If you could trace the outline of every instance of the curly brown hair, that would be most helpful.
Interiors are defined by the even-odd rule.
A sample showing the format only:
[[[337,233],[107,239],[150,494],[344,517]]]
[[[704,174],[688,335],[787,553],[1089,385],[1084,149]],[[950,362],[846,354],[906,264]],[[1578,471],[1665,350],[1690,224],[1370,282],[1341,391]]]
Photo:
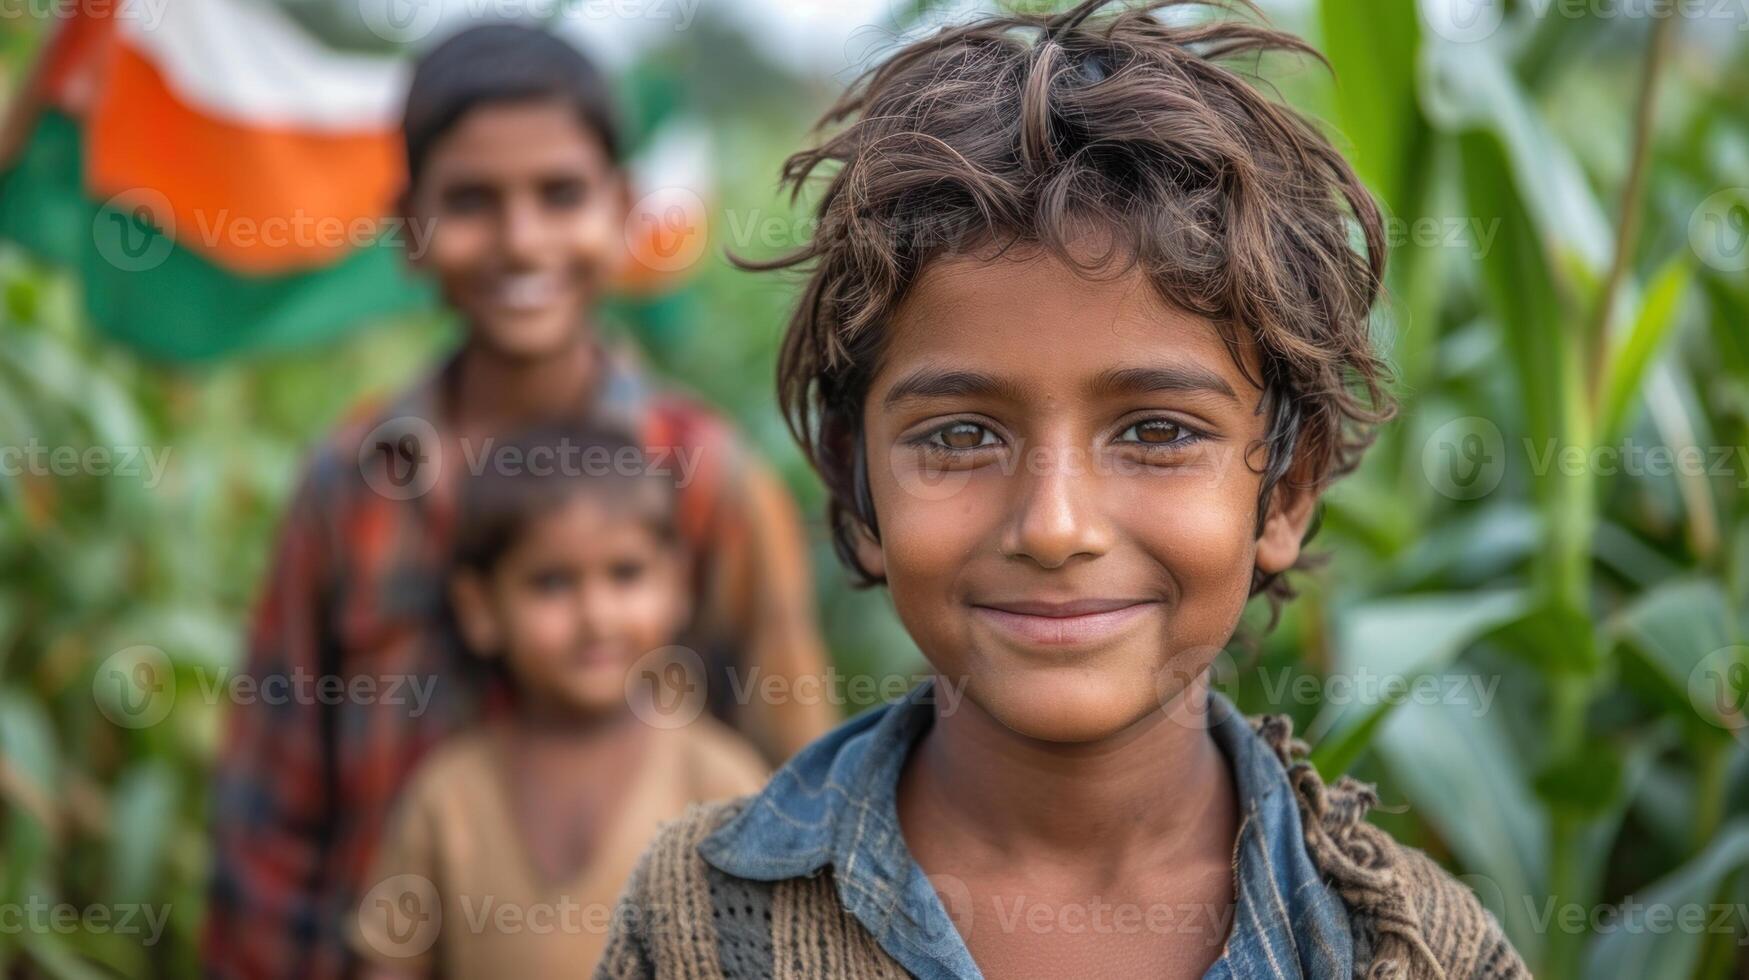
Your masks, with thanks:
[[[816,232],[805,245],[772,261],[735,260],[749,269],[803,268],[809,274],[781,350],[777,383],[786,421],[830,491],[829,515],[837,553],[864,585],[879,582],[855,557],[856,534],[880,535],[866,477],[862,438],[863,403],[879,362],[887,322],[927,263],[946,254],[1039,245],[1088,275],[1140,268],[1165,301],[1214,322],[1245,374],[1266,393],[1258,410],[1266,414],[1258,527],[1280,482],[1317,492],[1356,466],[1377,425],[1392,415],[1388,370],[1370,337],[1369,314],[1381,290],[1385,251],[1379,208],[1339,152],[1306,118],[1266,96],[1230,63],[1274,52],[1322,57],[1302,40],[1266,27],[1251,1],[1127,3],[1087,0],[1063,14],[1006,14],[947,28],[904,47],[859,78],[817,124],[821,130],[849,121],[834,136],[787,159],[781,174],[793,201],[822,166],[838,164],[818,203]],[[1282,576],[1254,573],[1252,594],[1267,594],[1276,607],[1294,592]],[[1212,8],[1218,16],[1175,25],[1156,16],[1165,7]],[[1091,230],[1113,246],[1089,264],[1071,252]],[[1256,351],[1255,373],[1240,356],[1246,344]]]

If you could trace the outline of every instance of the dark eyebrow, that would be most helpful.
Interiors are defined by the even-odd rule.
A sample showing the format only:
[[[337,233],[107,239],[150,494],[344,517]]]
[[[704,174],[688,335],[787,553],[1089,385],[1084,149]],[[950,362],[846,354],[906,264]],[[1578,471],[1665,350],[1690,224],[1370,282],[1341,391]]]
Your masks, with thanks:
[[[1225,379],[1207,368],[1191,365],[1162,367],[1138,367],[1114,369],[1101,373],[1090,386],[1091,390],[1103,394],[1120,394],[1170,392],[1211,392],[1237,401],[1237,395]]]
[[[924,368],[912,373],[894,384],[883,399],[883,406],[890,407],[901,401],[912,398],[967,397],[992,397],[1010,401],[1023,401],[1023,392],[1019,386],[1010,381],[982,373],[954,370],[939,370]]]

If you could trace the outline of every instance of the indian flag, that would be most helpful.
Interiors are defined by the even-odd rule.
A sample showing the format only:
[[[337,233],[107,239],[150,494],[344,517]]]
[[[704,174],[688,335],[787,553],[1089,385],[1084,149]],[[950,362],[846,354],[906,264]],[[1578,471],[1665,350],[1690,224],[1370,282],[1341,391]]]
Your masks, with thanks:
[[[253,0],[83,0],[80,11],[60,24],[0,136],[0,235],[78,271],[91,321],[102,331],[159,360],[196,361],[304,346],[334,337],[363,322],[428,302],[427,290],[405,272],[399,245],[420,245],[418,231],[390,218],[404,170],[396,133],[408,64],[390,53],[344,52],[322,44],[275,6]]]

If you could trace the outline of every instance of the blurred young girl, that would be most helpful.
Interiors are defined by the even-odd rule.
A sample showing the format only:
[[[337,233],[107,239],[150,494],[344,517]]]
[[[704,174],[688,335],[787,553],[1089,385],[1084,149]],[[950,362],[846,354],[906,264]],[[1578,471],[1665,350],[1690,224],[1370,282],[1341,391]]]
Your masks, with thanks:
[[[497,660],[509,674],[518,704],[505,718],[459,734],[433,752],[406,785],[384,835],[358,911],[353,941],[374,976],[585,976],[603,950],[616,897],[659,822],[677,817],[693,802],[745,794],[760,788],[768,772],[751,746],[703,712],[673,669],[686,655],[667,656],[689,615],[686,564],[674,528],[674,482],[648,472],[644,456],[631,443],[600,433],[549,431],[494,448],[466,487],[450,587],[457,627],[471,652]]]

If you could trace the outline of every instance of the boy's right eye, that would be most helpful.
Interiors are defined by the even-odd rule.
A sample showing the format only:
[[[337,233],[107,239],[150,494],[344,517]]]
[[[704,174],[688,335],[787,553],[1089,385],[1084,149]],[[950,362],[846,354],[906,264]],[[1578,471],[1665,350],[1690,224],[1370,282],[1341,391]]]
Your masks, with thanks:
[[[490,190],[482,185],[457,185],[446,189],[442,195],[442,204],[445,211],[452,214],[470,214],[484,210],[491,205],[494,196]]]
[[[555,178],[542,183],[540,189],[542,200],[547,206],[560,209],[573,208],[583,203],[587,194],[587,186],[582,180],[574,178]]]
[[[567,591],[573,588],[576,577],[570,572],[558,569],[546,569],[533,572],[527,579],[529,586],[535,591],[541,593],[550,593]]]
[[[982,425],[967,421],[957,421],[932,431],[926,438],[927,442],[936,447],[958,452],[968,451],[995,445],[999,442],[994,432]]]

